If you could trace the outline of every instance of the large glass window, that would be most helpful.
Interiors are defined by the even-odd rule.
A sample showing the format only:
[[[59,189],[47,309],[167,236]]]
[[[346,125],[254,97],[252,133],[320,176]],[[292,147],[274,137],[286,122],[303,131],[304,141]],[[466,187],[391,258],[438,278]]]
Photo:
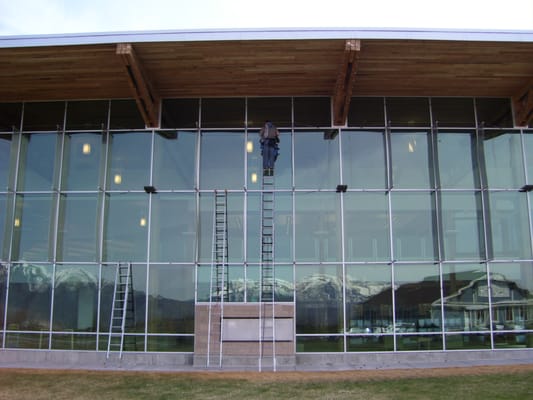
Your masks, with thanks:
[[[531,237],[528,219],[527,197],[522,193],[505,191],[503,192],[489,192],[490,234],[492,242],[490,247],[492,255],[495,259],[527,259],[531,258]]]
[[[385,125],[384,106],[384,101],[382,97],[355,97],[351,99],[348,117],[348,126],[359,127],[368,127],[375,126],[382,127]]]
[[[441,215],[443,248],[443,258],[446,260],[459,260],[484,259],[484,244],[483,227],[481,207],[481,201],[479,193],[443,192],[440,192]]]
[[[5,257],[4,250],[7,246],[7,237],[6,239],[6,243],[4,243],[4,235],[8,236],[11,230],[11,226],[6,226],[6,222],[7,200],[7,196],[3,194],[0,194],[0,211],[1,209],[0,216],[0,260],[6,259]]]
[[[97,240],[99,237],[99,233],[98,229],[100,225],[98,218],[100,206],[97,194],[61,194],[60,199],[59,217],[58,224],[57,255],[57,261],[96,261],[98,258],[98,249]]]
[[[102,187],[103,177],[104,141],[105,137],[100,133],[77,133],[73,134],[65,134],[62,174],[62,190],[67,190],[71,191],[78,190],[97,190]]]
[[[24,103],[23,119],[23,129],[25,132],[32,131],[58,131],[62,129],[64,125],[65,111],[65,102],[60,101],[58,102],[44,102]]]
[[[394,270],[395,322],[395,330],[397,334],[397,350],[437,350],[442,349],[442,343],[440,335],[429,335],[413,336],[412,333],[423,333],[440,332],[442,324],[441,310],[439,306],[440,300],[440,282],[438,265],[396,265]]]
[[[160,193],[152,197],[150,256],[150,261],[157,261],[194,262],[195,258],[196,236],[196,199],[194,194]]]
[[[331,125],[331,102],[330,97],[296,97],[294,100],[294,126],[299,127],[327,127]]]
[[[392,97],[386,98],[387,112],[387,119],[391,126],[422,127],[430,126],[429,102],[428,104],[428,98],[405,97]]]
[[[11,157],[15,155],[13,150],[16,146],[13,145],[15,140],[18,136],[6,135],[0,135],[0,191],[6,191],[10,188],[12,188],[12,181],[11,177],[14,173],[15,169],[15,163],[16,157]]]
[[[287,189],[292,188],[292,147],[291,132],[285,131],[280,131],[279,153],[275,163],[275,172],[274,187],[278,189]],[[246,146],[248,175],[247,178],[247,189],[261,189],[262,179],[263,175],[261,146],[259,140],[258,131],[248,131]]]
[[[149,185],[150,181],[150,164],[151,134],[142,132],[132,133],[114,133],[110,135],[110,142],[109,147],[110,161],[108,162],[107,185],[108,189],[113,190],[143,190],[144,185]]]
[[[475,98],[478,125],[482,125],[485,127],[513,127],[513,120],[510,98]]]
[[[521,188],[525,183],[524,169],[520,136],[519,131],[511,132],[493,131],[485,130],[483,145],[485,164],[485,170],[487,178],[487,183],[490,188]]]
[[[95,130],[99,129],[102,130],[106,128],[108,123],[108,117],[109,101],[103,100],[99,100],[95,101],[72,101],[68,102],[67,110],[66,129],[69,130]]]
[[[490,264],[490,288],[493,329],[496,331],[495,340],[497,347],[526,347],[527,342],[526,337],[523,333],[515,333],[518,331],[533,328],[531,320],[531,315],[533,315],[533,265],[528,262],[526,263],[518,263]]]
[[[297,334],[306,333],[341,333],[344,331],[343,326],[343,279],[341,266],[333,265],[297,265],[295,273],[296,275],[296,330]]]
[[[6,302],[7,286],[8,267],[4,264],[0,262],[0,326],[4,327],[4,320],[5,316],[4,314]]]
[[[196,149],[196,140],[197,136],[196,132],[178,131],[160,131],[155,134],[153,185],[159,190],[165,190],[170,189],[179,190],[194,189],[195,185]]]
[[[488,303],[488,296],[481,290],[479,290],[480,286],[486,288],[487,281],[485,264],[444,264],[442,267],[442,279],[444,304],[443,308],[444,314],[444,324],[446,332],[458,332],[479,331],[486,330],[489,326]],[[457,348],[459,344],[459,337],[450,336],[450,344]],[[440,301],[434,303],[433,307],[436,311],[441,305]]]
[[[56,331],[96,332],[98,295],[98,265],[57,265],[55,272],[54,299],[53,322],[52,329]]]
[[[52,275],[53,267],[49,264],[12,264],[9,279],[9,293],[7,315],[7,329],[12,330],[47,331],[50,327],[50,316],[52,285]],[[48,343],[44,346],[48,348]]]
[[[342,131],[342,153],[343,183],[348,185],[348,188],[363,188],[368,189],[381,188],[385,188],[386,184],[386,174],[385,151],[384,135],[382,131]]]
[[[372,264],[374,265],[351,265],[346,267],[346,318],[347,322],[346,331],[351,334],[380,334],[377,338],[354,337],[349,339],[349,350],[361,351],[366,350],[392,350],[392,340],[387,348],[383,342],[387,340],[381,335],[393,332],[392,277],[390,265]]]
[[[285,127],[292,126],[291,97],[274,98],[268,97],[270,98],[248,98],[247,105],[247,115],[248,127],[260,127],[268,120],[273,122],[277,126],[281,126]]]
[[[0,131],[12,132],[15,129],[19,129],[20,127],[22,111],[22,103],[0,103]]]
[[[190,285],[194,280],[194,266],[159,265],[151,264],[149,272],[148,315],[148,331],[152,333],[194,333],[194,285]]]
[[[55,209],[51,194],[20,194],[16,196],[15,212],[15,216],[13,224],[13,237],[12,260],[48,261],[52,258],[52,247],[54,239],[52,221],[53,210]]]
[[[162,101],[161,124],[161,128],[197,128],[199,125],[199,99],[165,99]]]
[[[477,164],[476,149],[475,143],[476,141],[475,132],[453,132],[439,131],[437,138],[438,164],[439,180],[440,187],[453,189],[460,188],[475,188],[479,187],[479,176]]]
[[[435,125],[439,127],[472,127],[476,125],[475,122],[474,103],[472,98],[443,98],[437,97],[431,99],[432,117]]]
[[[140,113],[135,100],[111,100],[110,123],[110,129],[142,129],[146,126]]]
[[[56,139],[59,137],[56,133],[36,133],[34,134],[26,134],[22,135],[22,141],[20,153],[20,162],[17,189],[23,191],[49,191],[56,187],[55,175],[58,168],[58,163],[56,159],[56,148],[60,142]]]
[[[208,98],[202,99],[201,106],[201,124],[203,128],[233,128],[244,127],[245,121],[245,102],[243,98]]]
[[[383,193],[373,193],[349,192],[344,195],[344,219],[345,241],[345,261],[386,261],[390,260],[390,228],[388,206],[388,197]]]
[[[429,193],[398,193],[396,192],[391,194],[392,198],[392,222],[394,257],[397,260],[432,260],[436,258],[435,245],[434,202],[433,195]]]
[[[533,181],[533,131],[525,131],[523,136],[524,140],[524,147],[526,167],[527,179],[527,184],[531,184]]]
[[[295,222],[294,226],[296,239],[295,248],[295,257],[297,261],[313,261],[320,262],[341,260],[340,244],[340,194],[328,192],[324,193],[311,192],[309,193],[295,193]]]
[[[334,189],[340,183],[339,158],[339,140],[337,135],[333,139],[329,139],[325,131],[296,131],[294,135],[294,160],[295,188],[301,188],[324,189]]]
[[[242,189],[244,185],[244,175],[243,171],[244,165],[245,144],[244,139],[244,132],[201,132],[200,189]]]
[[[391,135],[392,181],[393,188],[429,188],[432,184],[432,169],[430,151],[429,136],[426,132],[414,131],[409,132],[403,131],[393,131]]]
[[[106,210],[104,226],[103,251],[103,261],[141,261],[146,260],[147,252],[148,210],[148,197],[145,193],[139,194],[126,194],[117,193],[115,194],[106,194]]]

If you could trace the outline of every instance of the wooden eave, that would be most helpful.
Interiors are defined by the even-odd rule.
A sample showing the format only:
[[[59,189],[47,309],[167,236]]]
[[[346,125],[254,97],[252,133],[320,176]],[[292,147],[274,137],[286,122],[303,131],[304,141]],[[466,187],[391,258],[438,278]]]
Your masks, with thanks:
[[[346,54],[346,39],[297,39],[291,40],[250,40],[155,42],[132,42],[136,57],[144,72],[144,80],[160,98],[260,96],[333,96]],[[355,78],[338,93],[355,96],[434,96],[515,97],[529,85],[533,78],[533,42],[511,42],[386,39],[361,39]],[[124,70],[124,63],[116,53],[117,43],[104,44],[0,48],[0,102],[133,98],[130,80]]]

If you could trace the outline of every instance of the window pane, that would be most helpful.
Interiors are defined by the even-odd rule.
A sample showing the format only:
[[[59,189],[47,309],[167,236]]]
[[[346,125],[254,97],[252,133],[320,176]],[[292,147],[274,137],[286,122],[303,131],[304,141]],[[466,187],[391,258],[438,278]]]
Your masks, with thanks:
[[[387,118],[391,126],[422,127],[430,126],[429,107],[428,100],[427,98],[405,97],[391,98],[386,98]]]
[[[348,188],[385,188],[386,182],[386,172],[384,134],[380,131],[342,131],[342,138],[343,183],[348,185]]]
[[[527,179],[526,183],[531,184],[533,181],[533,131],[525,131],[523,136],[524,140],[524,145],[527,173]]]
[[[52,284],[51,279],[53,270],[52,265],[26,264],[13,264],[11,268],[9,282],[9,293],[7,315],[7,328],[11,330],[34,330],[38,331],[45,330],[49,330],[51,301]],[[45,347],[49,347],[47,342]]]
[[[345,240],[345,257],[346,261],[381,261],[390,260],[390,241],[388,199],[384,193],[361,193],[349,192],[344,195],[344,218]]]
[[[110,159],[107,180],[107,187],[111,190],[142,190],[145,185],[149,185],[150,181],[150,173],[151,133],[117,133],[111,134],[110,145]]]
[[[203,128],[234,128],[243,127],[245,122],[245,102],[243,98],[233,98],[229,99],[217,98],[210,98],[208,99],[202,99],[201,107],[202,113],[202,118],[201,123]]]
[[[440,287],[439,270],[438,265],[400,265],[396,264],[394,272],[395,320],[395,329],[396,333],[436,332],[440,331],[442,326],[441,309],[439,306],[434,306],[434,302],[440,302]],[[410,349],[406,342],[410,339],[407,336],[398,340],[398,347],[406,346],[405,350]]]
[[[97,194],[62,194],[60,197],[59,220],[57,246],[57,257],[58,261],[96,261],[98,258],[97,243],[99,222],[98,215],[99,203]]]
[[[199,124],[199,99],[165,99],[162,101],[161,124],[161,128],[197,128]]]
[[[151,232],[151,244],[150,260],[156,261],[195,262],[196,231],[196,196],[193,194],[181,194],[161,193],[152,197]]]
[[[0,324],[3,328],[4,324],[4,319],[5,315],[4,314],[6,302],[7,288],[7,278],[8,274],[7,265],[0,263]]]
[[[346,267],[346,301],[347,325],[346,329],[348,333],[371,333],[380,334],[393,332],[393,317],[391,271],[390,265],[352,265]]]
[[[489,326],[488,303],[488,298],[486,294],[486,287],[487,281],[485,264],[443,264],[442,269],[445,328],[447,332],[459,331],[461,332],[486,330]],[[434,308],[441,306],[440,301],[434,303]],[[480,285],[485,288],[485,293],[479,290]]]
[[[343,288],[342,267],[333,265],[309,266],[296,265],[296,329],[297,333],[339,333],[343,332]]]
[[[146,260],[147,237],[148,223],[148,196],[144,193],[140,194],[106,194],[106,218],[104,224],[103,259],[107,261],[141,261]]]
[[[23,127],[23,131],[57,131],[62,129],[64,125],[65,102],[61,101],[62,102],[45,102],[25,103],[24,106]]]
[[[275,163],[275,172],[274,187],[278,189],[288,189],[292,188],[292,139],[291,132],[287,131],[280,131],[279,153]],[[261,148],[259,140],[258,131],[248,131],[248,136],[246,144],[247,164],[248,169],[247,184],[248,189],[261,189],[263,172]]]
[[[28,194],[24,195],[20,194],[16,197],[15,215],[13,235],[13,239],[12,260],[21,260],[44,261],[51,259],[51,245],[50,241],[53,240],[52,217],[53,209],[55,209],[55,201],[52,203],[52,195],[48,194]]]
[[[431,100],[432,114],[433,120],[438,127],[471,127],[475,126],[475,121],[474,104],[472,98],[432,98]]]
[[[330,97],[296,97],[294,100],[294,126],[299,127],[324,127],[331,126],[331,102]]]
[[[100,100],[96,101],[69,101],[67,107],[67,117],[66,130],[102,130],[106,128],[108,124],[108,115],[109,101],[105,100]]]
[[[294,148],[295,184],[296,188],[333,189],[340,183],[339,152],[339,143],[338,136],[331,140],[326,139],[323,131],[305,132],[299,131],[294,133]]]
[[[433,195],[429,193],[392,193],[392,225],[394,249],[394,258],[397,260],[431,260],[436,259],[434,229],[433,216],[434,204]]]
[[[173,190],[194,189],[195,185],[196,145],[196,140],[197,136],[196,132],[177,131],[156,131],[154,149],[154,166],[153,183],[158,190],[175,189]]]
[[[476,98],[476,106],[478,125],[482,125],[485,127],[513,127],[513,120],[510,99],[506,98]]]
[[[10,135],[0,135],[0,191],[7,191],[9,187],[12,187],[10,183],[10,178],[11,174],[14,174],[15,169],[14,160],[16,160],[16,157],[11,158],[11,154],[14,150],[16,146],[14,140],[17,137]]]
[[[533,324],[531,320],[531,315],[533,315],[533,265],[530,263],[508,263],[504,264],[490,264],[491,301],[493,328],[498,331],[513,331],[533,328]],[[522,334],[514,334],[510,332],[498,334],[495,338],[497,347],[526,347],[526,337]]]
[[[20,127],[22,111],[22,103],[0,103],[0,131],[10,132],[14,129],[19,129]]]
[[[134,100],[111,100],[110,129],[145,129],[145,124],[143,119]]]
[[[0,260],[8,259],[6,258],[8,252],[3,250],[8,248],[9,244],[8,241],[9,233],[12,229],[11,226],[6,226],[6,221],[10,220],[10,218],[6,219],[7,211],[7,196],[3,194],[0,194]],[[4,236],[6,233],[5,240],[4,244]]]
[[[527,198],[523,193],[515,192],[489,192],[490,233],[490,237],[492,246],[492,257],[499,259],[527,259],[531,258],[531,239],[528,218]]]
[[[513,132],[489,131],[485,131],[483,145],[486,172],[488,186],[492,188],[521,188],[525,183],[524,170],[520,135],[518,131]]]
[[[133,302],[134,316],[133,320],[127,320],[126,328],[126,332],[145,332],[146,300],[146,285],[147,279],[146,264],[132,264],[132,274],[131,279],[133,291]],[[112,264],[106,265],[104,264],[101,269],[100,314],[100,332],[108,334],[110,326],[111,308],[113,307],[113,295],[117,264]],[[131,344],[127,342],[129,338],[124,338],[127,340],[125,344],[127,350]],[[104,349],[107,349],[107,336],[100,343],[105,340],[105,345]],[[139,346],[142,341],[137,338],[136,345]]]
[[[351,99],[348,117],[348,126],[358,127],[385,126],[384,107],[384,102],[382,97],[354,97]]]
[[[202,132],[201,141],[200,187],[200,189],[243,189],[244,167],[244,132]]]
[[[97,316],[98,290],[98,265],[56,265],[54,300],[53,324],[52,329],[56,331],[96,332]]]
[[[479,194],[474,193],[440,192],[441,207],[442,211],[443,242],[444,246],[443,250],[444,260],[477,259],[484,259],[484,252],[483,225],[481,207],[481,200]]]
[[[340,246],[340,196],[336,193],[321,193],[311,192],[309,193],[295,193],[295,217],[296,245],[295,249],[297,261],[341,261]]]
[[[274,260],[277,262],[291,262],[293,259],[293,250],[292,237],[293,233],[292,214],[292,195],[289,193],[275,193],[274,205],[275,209],[274,232]],[[260,193],[249,193],[247,197],[247,258],[248,262],[259,262],[261,258],[261,213],[261,197]]]
[[[105,136],[99,133],[78,133],[65,135],[63,166],[62,172],[63,176],[62,181],[62,190],[96,190],[102,186],[102,178],[103,156]]]
[[[290,97],[282,97],[280,98],[248,98],[247,102],[248,106],[247,116],[248,120],[248,127],[262,127],[266,120],[272,121],[276,125],[280,127],[287,127],[292,126],[291,107],[292,106]]]
[[[427,188],[431,186],[431,174],[429,135],[425,132],[415,132],[393,131],[391,135],[392,171],[392,185],[396,188]]]
[[[475,132],[451,132],[439,131],[437,139],[438,162],[440,186],[443,188],[475,188],[479,187],[478,171],[476,159],[476,139]]]
[[[194,333],[194,266],[159,265],[154,265],[150,265],[148,303],[148,332],[153,333]]]
[[[55,172],[58,166],[56,162],[56,148],[58,145],[58,135],[54,133],[52,134],[41,133],[39,134],[23,134],[20,155],[20,167],[17,186],[19,190],[27,191],[34,190],[52,190],[55,186]]]

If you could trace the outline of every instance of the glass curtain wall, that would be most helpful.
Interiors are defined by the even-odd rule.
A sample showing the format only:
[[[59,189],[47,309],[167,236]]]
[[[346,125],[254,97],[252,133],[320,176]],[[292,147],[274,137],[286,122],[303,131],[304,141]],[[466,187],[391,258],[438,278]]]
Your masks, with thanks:
[[[346,127],[332,127],[329,97],[278,98],[176,99],[163,100],[160,130],[146,130],[132,100],[28,103],[0,108],[16,120],[0,130],[0,328],[3,348],[106,350],[116,264],[132,262],[134,315],[126,330],[125,351],[192,352],[194,347],[194,303],[208,301],[213,247],[214,191],[227,193],[229,302],[257,302],[260,288],[262,163],[258,131],[267,119],[279,125],[280,151],[275,167],[274,265],[276,301],[294,302],[297,352],[415,351],[533,347],[533,265],[531,223],[533,217],[529,187],[533,180],[533,130],[513,128],[509,99],[463,98],[353,98]]]

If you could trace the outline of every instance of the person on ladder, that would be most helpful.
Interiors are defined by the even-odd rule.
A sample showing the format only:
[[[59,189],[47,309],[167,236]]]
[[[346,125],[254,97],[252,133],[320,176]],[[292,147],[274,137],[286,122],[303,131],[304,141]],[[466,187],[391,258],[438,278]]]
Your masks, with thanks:
[[[263,158],[263,176],[273,176],[274,170],[274,164],[277,158],[279,150],[279,132],[276,126],[270,121],[266,121],[265,124],[259,133],[260,137],[261,151]]]

